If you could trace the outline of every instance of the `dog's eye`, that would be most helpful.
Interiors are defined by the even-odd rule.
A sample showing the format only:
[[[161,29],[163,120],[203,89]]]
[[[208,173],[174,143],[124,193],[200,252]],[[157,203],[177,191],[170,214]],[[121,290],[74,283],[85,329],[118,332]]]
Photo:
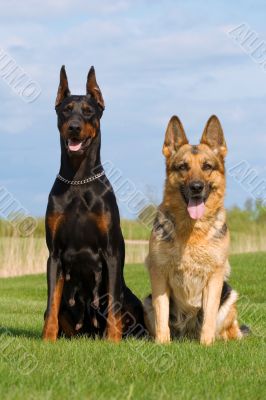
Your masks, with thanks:
[[[173,168],[177,171],[188,171],[189,169],[189,167],[187,163],[183,163],[181,164],[177,165]]]
[[[84,107],[86,108],[83,108],[83,114],[87,116],[91,115],[92,114],[92,110],[88,107]]]
[[[209,163],[205,162],[207,163],[204,163],[202,169],[205,171],[209,171],[213,170],[213,166]]]
[[[64,107],[66,108],[62,111],[67,114],[71,112],[73,110],[73,106],[71,105],[69,105],[66,107]]]

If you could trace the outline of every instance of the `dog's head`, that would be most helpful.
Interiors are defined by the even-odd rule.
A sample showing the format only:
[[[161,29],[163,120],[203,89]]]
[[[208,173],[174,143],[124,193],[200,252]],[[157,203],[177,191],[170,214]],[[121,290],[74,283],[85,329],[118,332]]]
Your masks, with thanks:
[[[224,159],[227,152],[227,148],[221,124],[216,116],[211,116],[206,125],[199,145],[190,145],[181,122],[175,115],[170,120],[167,128],[163,148],[163,153],[166,157],[167,175],[167,183],[166,187],[171,191],[171,199],[174,193],[176,193],[187,210],[191,219],[199,219],[203,217],[209,209],[213,211],[222,205],[225,188],[225,180]],[[175,202],[174,198],[170,201]]]
[[[96,80],[94,67],[90,68],[87,78],[86,91],[86,95],[71,95],[68,84],[68,81],[64,65],[62,67],[60,73],[60,80],[55,107],[58,118],[58,126],[63,144],[67,152],[71,156],[80,156],[84,154],[98,134],[99,133],[100,121],[104,108],[104,101],[99,87]]]

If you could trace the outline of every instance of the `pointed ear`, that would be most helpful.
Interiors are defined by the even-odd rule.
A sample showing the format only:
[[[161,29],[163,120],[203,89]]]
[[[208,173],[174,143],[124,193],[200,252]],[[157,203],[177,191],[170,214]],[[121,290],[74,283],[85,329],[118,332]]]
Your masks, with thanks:
[[[165,139],[163,147],[163,153],[165,157],[170,157],[174,152],[178,151],[179,148],[185,144],[188,144],[188,140],[185,133],[183,126],[181,122],[177,116],[172,116],[172,117],[169,122],[166,130]]]
[[[93,66],[92,66],[89,71],[87,78],[86,90],[87,94],[87,95],[91,95],[97,102],[97,104],[102,108],[100,109],[104,110],[105,106],[101,91],[97,83],[96,79],[95,70]]]
[[[65,68],[64,64],[61,68],[60,73],[60,81],[57,94],[55,105],[55,107],[59,106],[66,97],[70,96],[70,91],[68,85],[68,81],[65,69]]]
[[[201,139],[201,143],[208,145],[214,152],[217,155],[222,157],[223,159],[226,155],[227,151],[227,147],[224,136],[222,127],[218,118],[214,115],[212,115],[207,122]]]

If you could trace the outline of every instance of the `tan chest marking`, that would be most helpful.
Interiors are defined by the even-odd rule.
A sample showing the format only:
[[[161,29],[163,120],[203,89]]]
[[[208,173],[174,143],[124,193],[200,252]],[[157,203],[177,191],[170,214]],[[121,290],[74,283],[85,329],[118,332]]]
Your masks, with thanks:
[[[65,215],[63,214],[57,213],[53,213],[55,214],[49,215],[47,220],[48,226],[52,235],[53,240],[55,236],[58,229],[60,225],[63,221],[65,219]]]
[[[102,234],[106,234],[110,225],[111,221],[111,216],[109,212],[100,214],[89,213],[89,219],[93,220],[94,222],[97,226],[99,230]]]

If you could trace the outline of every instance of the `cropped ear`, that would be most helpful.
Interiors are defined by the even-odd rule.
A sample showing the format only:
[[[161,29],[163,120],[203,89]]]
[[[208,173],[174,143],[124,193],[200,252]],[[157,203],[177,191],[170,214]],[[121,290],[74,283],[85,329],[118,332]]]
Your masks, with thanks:
[[[65,69],[65,68],[64,64],[61,68],[60,73],[60,81],[57,94],[55,105],[55,107],[58,107],[66,97],[70,96],[70,91],[68,85],[68,81]]]
[[[97,103],[103,111],[105,107],[105,106],[101,91],[97,83],[96,79],[95,70],[93,66],[92,66],[89,71],[88,73],[87,80],[86,89],[87,95],[91,95],[97,102]]]
[[[212,115],[207,122],[201,139],[201,143],[208,145],[213,151],[217,156],[221,156],[224,159],[227,153],[227,147],[224,136],[222,127],[218,118],[214,115]]]
[[[168,158],[182,146],[189,143],[185,133],[183,126],[181,122],[177,116],[172,116],[169,122],[166,130],[165,139],[163,147],[163,152],[164,156]]]

